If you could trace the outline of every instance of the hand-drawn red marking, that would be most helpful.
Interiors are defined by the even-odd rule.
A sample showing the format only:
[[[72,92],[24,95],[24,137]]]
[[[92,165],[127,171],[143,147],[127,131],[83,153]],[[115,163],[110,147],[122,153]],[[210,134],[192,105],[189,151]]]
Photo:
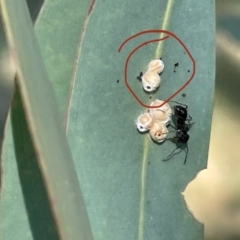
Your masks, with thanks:
[[[155,39],[148,41],[145,42],[139,45],[133,50],[130,53],[127,58],[125,63],[124,74],[124,78],[125,84],[128,89],[140,105],[146,108],[158,108],[162,106],[166,103],[168,102],[179,93],[191,82],[194,77],[196,70],[196,66],[195,61],[191,54],[183,42],[176,35],[169,31],[165,30],[147,30],[138,33],[126,39],[120,46],[118,50],[118,52],[120,52],[125,44],[132,39],[143,34],[152,33],[163,33],[168,34],[168,36],[166,36],[160,39]],[[181,87],[174,93],[161,104],[157,106],[150,106],[143,103],[138,97],[132,89],[128,83],[127,77],[128,67],[128,63],[133,54],[139,49],[143,46],[148,44],[154,42],[160,41],[169,38],[169,34],[171,36],[174,38],[180,43],[187,53],[191,60],[193,69],[192,74],[185,84]]]
[[[95,3],[95,0],[92,0],[92,1],[89,8],[88,12],[88,16],[90,14],[92,10]]]

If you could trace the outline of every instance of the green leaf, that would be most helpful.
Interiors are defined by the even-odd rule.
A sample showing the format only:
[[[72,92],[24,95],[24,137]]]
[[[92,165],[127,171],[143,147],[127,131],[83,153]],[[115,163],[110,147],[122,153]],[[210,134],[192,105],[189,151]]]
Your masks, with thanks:
[[[189,181],[193,179],[197,172],[206,166],[209,139],[215,71],[215,46],[214,42],[215,26],[214,1],[173,1],[132,1],[126,2],[105,0],[107,1],[96,1],[84,31],[82,39],[78,46],[79,51],[69,43],[74,39],[80,39],[80,32],[76,30],[75,14],[72,21],[57,16],[65,11],[65,7],[53,7],[49,13],[46,7],[42,13],[51,16],[51,21],[45,20],[45,27],[37,27],[37,34],[45,64],[56,95],[58,106],[62,114],[67,106],[67,135],[84,197],[93,233],[95,239],[140,239],[203,239],[203,227],[195,221],[187,210],[181,193]],[[165,163],[160,161],[174,149],[175,145],[169,141],[159,145],[153,143],[147,134],[138,134],[133,122],[144,109],[138,104],[124,85],[123,73],[125,60],[131,50],[139,44],[154,38],[159,38],[159,34],[144,35],[128,43],[120,53],[116,52],[120,45],[126,38],[140,31],[150,29],[166,29],[175,33],[186,45],[195,58],[197,72],[192,82],[184,91],[186,98],[178,95],[174,100],[186,103],[195,122],[190,131],[189,152],[187,164],[183,166],[184,152]],[[129,83],[144,103],[149,103],[156,98],[165,99],[182,85],[189,77],[191,69],[191,62],[179,44],[174,39],[169,39],[164,42],[149,44],[142,48],[131,58],[128,75]],[[12,166],[8,159],[15,159],[16,150],[4,158],[4,165],[6,184],[3,190],[5,213],[9,219],[4,234],[11,232],[10,224],[16,226],[16,231],[22,239],[41,239],[38,233],[47,226],[40,221],[42,228],[36,228],[37,218],[29,218],[29,210],[24,208],[31,208],[31,202],[25,202],[19,185],[18,173],[24,172],[24,168],[20,171],[16,169],[16,161]],[[160,56],[164,59],[165,66],[160,89],[149,99],[150,95],[145,93],[136,78],[140,71],[144,71],[149,61]],[[56,34],[53,25],[76,34],[64,40]],[[11,152],[12,146],[11,132],[8,128],[4,149]],[[50,215],[48,221],[52,227],[49,231],[48,240],[57,238]],[[12,215],[21,214],[20,222],[9,215],[9,208],[14,204]],[[48,212],[46,196],[43,188],[43,206],[44,214]],[[76,69],[73,63],[75,52],[78,56]],[[42,182],[38,173],[34,186]],[[70,90],[70,105],[69,110],[67,103],[69,88]],[[15,196],[20,199],[18,206],[13,200]],[[179,66],[174,74],[174,64],[178,62]],[[55,24],[50,25],[56,18],[61,19]],[[64,57],[58,55],[61,50]],[[35,204],[33,213],[37,213]],[[58,1],[52,1],[53,6]],[[71,84],[71,74],[74,80]],[[5,189],[10,184],[11,188]],[[11,171],[11,175],[6,173]]]
[[[4,238],[14,239],[29,239],[41,237],[48,239],[86,239],[92,239],[91,231],[89,226],[88,219],[69,148],[59,115],[54,95],[42,62],[41,56],[34,33],[26,2],[22,0],[14,1],[9,1],[1,0],[1,9],[6,31],[8,36],[9,44],[11,48],[17,64],[17,69],[19,78],[17,82],[20,86],[28,121],[25,120],[19,97],[15,97],[16,102],[21,105],[16,109],[12,108],[12,128],[8,125],[8,134],[4,142],[3,155],[3,172],[5,179],[3,180],[2,201],[3,208],[2,213],[6,226],[3,226],[3,231]],[[33,186],[29,183],[32,183],[40,192],[43,202],[37,205],[38,208],[44,206],[42,211],[36,211],[34,204],[31,205],[31,197],[30,192]],[[20,221],[17,221],[20,226],[12,231],[11,227],[13,224],[11,215],[17,215]],[[29,134],[23,135],[23,130],[27,130],[27,124],[31,131],[31,135],[34,143],[34,152]],[[43,223],[43,216],[38,216],[47,211],[46,219],[47,223],[52,222],[54,217],[55,223],[50,225]],[[45,187],[43,185],[42,177],[36,166],[36,158],[39,162],[39,165],[42,171]],[[15,211],[11,211],[11,201],[18,199],[16,206]],[[37,219],[41,224],[43,234],[39,233],[39,228],[37,224]],[[12,166],[15,171],[11,171],[8,164],[9,160],[13,161]],[[36,177],[32,182],[25,180],[29,179],[29,175]],[[31,168],[29,160],[33,163]],[[57,226],[58,233],[54,230]],[[49,195],[46,197],[46,189]],[[29,168],[34,171],[28,172]],[[32,173],[38,173],[36,176]],[[26,168],[22,167],[26,164]],[[26,203],[26,211],[24,208]]]
[[[105,0],[96,2],[85,32],[79,57],[78,62],[68,117],[67,128],[68,137],[78,174],[82,187],[95,239],[203,239],[203,226],[196,222],[187,210],[181,193],[189,181],[193,179],[197,172],[206,166],[212,110],[212,104],[214,89],[215,63],[215,53],[214,38],[215,28],[214,1],[153,1],[134,1],[126,2]],[[183,102],[189,106],[189,111],[195,122],[190,131],[189,152],[187,164],[183,164],[185,155],[183,151],[168,162],[160,161],[165,157],[176,147],[169,140],[160,145],[153,143],[147,134],[139,134],[133,122],[144,109],[139,105],[124,85],[123,70],[125,61],[128,55],[138,44],[152,39],[159,38],[159,34],[150,34],[142,36],[129,42],[119,54],[117,51],[120,45],[127,37],[147,29],[166,29],[175,33],[185,44],[196,60],[196,75],[190,85],[184,90],[185,98],[180,94],[173,100]],[[192,71],[192,65],[182,47],[172,38],[159,43],[149,44],[139,50],[131,59],[129,64],[128,79],[131,86],[144,103],[149,103],[155,98],[166,99],[187,81]],[[144,71],[149,61],[160,56],[164,59],[165,67],[160,88],[149,100],[149,94],[145,93],[136,78],[140,71]],[[174,64],[178,62],[179,66],[174,74]]]
[[[50,239],[55,240],[59,239],[56,225],[53,218],[47,193],[43,181],[43,177],[37,162],[37,157],[28,128],[28,124],[26,120],[18,87],[15,91],[11,109],[11,117],[8,121],[6,129],[7,136],[4,140],[3,151],[2,155],[3,159],[3,180],[1,204],[2,204],[2,222],[1,227],[3,239]],[[10,229],[13,223],[16,226],[14,231]]]
[[[35,25],[35,30],[36,34],[47,71],[54,90],[57,102],[62,118],[64,117],[68,102],[68,95],[71,87],[72,79],[74,74],[73,72],[76,65],[76,55],[79,50],[84,27],[87,22],[87,16],[88,10],[91,0],[84,0],[80,1],[72,0],[68,1],[62,0],[55,1],[49,0],[45,3],[39,18],[38,18]]]
[[[35,22],[38,17],[39,13],[44,2],[44,0],[33,0],[35,1],[30,0],[26,0],[27,2],[28,7],[29,9],[30,15],[32,19],[33,22]]]
[[[16,71],[15,67],[10,55],[11,55],[10,50],[8,47],[7,42],[6,35],[4,30],[3,23],[4,22],[0,21],[0,40],[1,44],[0,49],[0,149],[2,149],[2,145],[4,134],[4,130],[7,117],[11,102],[13,90],[13,82]],[[1,184],[1,180],[3,179],[0,179],[0,186]],[[1,165],[0,167],[0,172],[1,170]]]

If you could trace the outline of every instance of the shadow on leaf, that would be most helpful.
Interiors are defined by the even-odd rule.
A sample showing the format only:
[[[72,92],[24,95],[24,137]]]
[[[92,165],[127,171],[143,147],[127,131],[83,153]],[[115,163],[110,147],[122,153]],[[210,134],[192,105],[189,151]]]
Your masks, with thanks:
[[[44,182],[37,159],[37,155],[35,151],[28,127],[19,90],[19,89],[16,85],[16,90],[13,98],[11,114],[11,118],[13,130],[14,145],[20,181],[25,203],[26,210],[28,215],[28,219],[30,224],[32,233],[34,240],[41,240],[46,239],[56,240],[60,239],[57,231],[57,227],[53,217],[53,213],[52,213]]]

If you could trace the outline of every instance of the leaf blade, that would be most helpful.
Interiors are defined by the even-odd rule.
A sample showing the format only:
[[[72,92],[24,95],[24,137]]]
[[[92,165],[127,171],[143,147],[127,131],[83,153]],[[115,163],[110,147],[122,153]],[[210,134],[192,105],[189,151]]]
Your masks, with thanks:
[[[83,33],[86,26],[88,17],[87,13],[91,0],[78,1],[72,0],[67,2],[63,0],[59,1],[47,1],[35,25],[35,31],[47,71],[54,91],[62,119],[66,113],[68,103],[69,93],[71,91],[72,79],[74,75],[76,60],[76,54],[77,56],[81,43]]]
[[[71,160],[71,156],[64,132],[60,121],[53,93],[47,77],[33,31],[32,24],[27,7],[25,2],[20,0],[18,2],[1,0],[2,11],[10,43],[15,48],[18,65],[18,73],[20,77],[20,84],[25,106],[27,110],[29,123],[40,163],[46,183],[46,185],[61,238],[72,239],[82,238],[83,239],[92,239],[91,233],[86,212],[74,168]]]
[[[184,41],[196,60],[197,64],[197,72],[194,80],[183,92],[188,96],[185,100],[179,94],[175,100],[182,101],[188,104],[190,113],[196,119],[204,119],[197,123],[191,131],[190,151],[187,167],[182,164],[183,154],[179,156],[179,161],[171,161],[164,164],[160,161],[176,146],[165,142],[163,147],[152,143],[147,136],[138,135],[133,125],[133,121],[143,110],[136,102],[124,86],[122,73],[125,59],[127,55],[136,45],[150,39],[144,36],[131,43],[118,55],[116,51],[124,39],[140,31],[159,27],[159,22],[163,22],[167,3],[160,2],[156,3],[132,2],[123,6],[118,2],[114,2],[114,6],[107,0],[104,4],[96,3],[86,31],[78,69],[69,113],[68,136],[80,180],[83,184],[83,189],[89,211],[95,239],[110,239],[114,236],[123,239],[129,237],[141,239],[159,239],[159,235],[163,239],[203,239],[203,229],[186,210],[181,194],[187,183],[195,176],[196,172],[205,167],[209,139],[214,83],[215,62],[214,41],[214,2],[205,1],[200,3],[187,1],[183,4],[175,1],[171,8],[171,18],[168,22],[168,30],[172,31]],[[165,99],[188,78],[190,62],[182,49],[171,40],[163,44],[161,56],[168,67],[162,75],[165,80],[155,96]],[[149,103],[149,96],[142,92],[141,88],[135,81],[137,75],[158,52],[156,46],[146,46],[147,50],[138,51],[130,63],[129,78],[139,97]],[[102,16],[104,9],[112,9],[117,5],[119,11]],[[175,75],[173,66],[178,60],[181,66]],[[94,209],[94,203],[93,199],[98,199],[99,209]],[[125,20],[119,25],[119,17]],[[164,223],[164,219],[169,215],[168,222]],[[104,224],[99,226],[97,222],[101,220]],[[208,88],[200,91],[202,85]],[[204,19],[200,16],[205,10]],[[196,155],[199,150],[203,156]],[[200,137],[203,131],[204,139]],[[206,52],[199,49],[208,49]],[[171,221],[174,225],[173,232]],[[203,22],[197,22],[199,18]],[[94,48],[94,54],[90,53]],[[146,179],[144,176],[147,170]],[[112,202],[113,197],[116,202]]]

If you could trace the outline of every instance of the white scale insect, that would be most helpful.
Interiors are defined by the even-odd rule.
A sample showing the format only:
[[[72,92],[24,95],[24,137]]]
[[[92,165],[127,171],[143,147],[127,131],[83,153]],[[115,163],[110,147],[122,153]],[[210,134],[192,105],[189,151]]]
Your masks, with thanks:
[[[168,132],[167,126],[169,123],[171,119],[172,114],[172,110],[169,104],[167,103],[162,106],[163,107],[155,108],[151,108],[145,112],[141,114],[140,115],[135,122],[138,130],[141,132],[145,132],[149,131],[149,133],[152,139],[157,142],[162,142],[166,139]],[[163,103],[165,101],[156,99],[156,100],[152,102],[150,106],[157,106]]]
[[[159,86],[161,82],[160,74],[161,74],[164,68],[164,64],[162,60],[158,59],[155,59],[150,62],[148,66],[148,69],[143,75],[141,71],[139,78],[138,76],[139,81],[141,79],[143,87],[145,91],[150,92],[155,91]]]
[[[186,163],[188,152],[188,148],[187,143],[190,137],[188,132],[192,124],[192,117],[189,115],[187,110],[188,106],[184,104],[179,103],[175,101],[171,101],[178,104],[172,109],[168,103],[165,103],[162,107],[157,107],[165,102],[162,100],[157,99],[150,104],[156,108],[149,108],[136,119],[135,123],[139,132],[148,132],[153,141],[160,143],[167,139],[167,136],[169,132],[167,128],[174,113],[176,120],[176,127],[174,127],[176,134],[176,136],[172,138],[168,138],[168,140],[173,140],[177,144],[181,144],[176,146],[176,148],[162,161],[168,161],[174,155],[176,150],[181,148],[185,144],[186,148],[184,164]],[[142,82],[142,85],[145,91],[150,92],[155,91],[159,86],[161,81],[160,74],[164,68],[164,63],[159,59],[155,59],[150,62],[148,66],[148,70],[143,75],[142,71],[137,78]]]

